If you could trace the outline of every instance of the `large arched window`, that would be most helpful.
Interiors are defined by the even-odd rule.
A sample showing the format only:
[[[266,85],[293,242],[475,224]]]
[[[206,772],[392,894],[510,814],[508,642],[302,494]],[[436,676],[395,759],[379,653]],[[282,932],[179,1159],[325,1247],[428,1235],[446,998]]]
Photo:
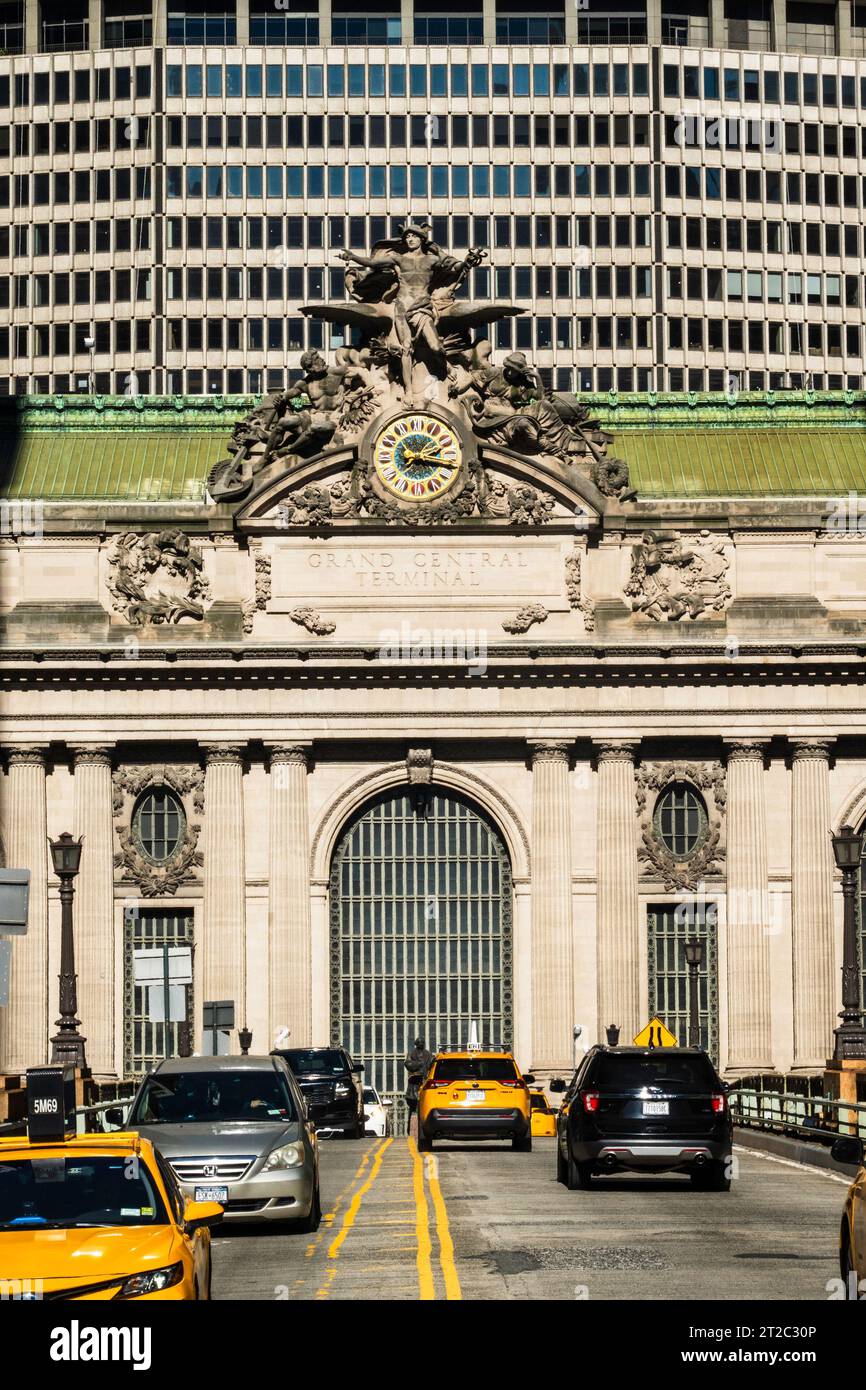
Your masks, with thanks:
[[[384,794],[364,809],[344,831],[335,850],[330,877],[331,949],[331,1040],[366,1064],[366,1079],[386,1093],[402,1093],[406,1082],[402,1061],[415,1036],[423,1036],[429,1048],[466,1045],[473,1021],[482,1045],[496,1048],[512,1046],[511,869],[501,834],[477,807],[441,789],[432,788],[423,808],[417,809],[407,790]]]

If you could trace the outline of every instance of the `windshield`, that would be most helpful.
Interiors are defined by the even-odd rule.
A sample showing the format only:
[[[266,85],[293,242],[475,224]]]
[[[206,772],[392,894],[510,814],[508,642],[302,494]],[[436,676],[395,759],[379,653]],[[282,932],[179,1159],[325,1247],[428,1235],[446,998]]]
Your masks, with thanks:
[[[660,1052],[653,1056],[615,1055],[607,1054],[597,1057],[589,1085],[611,1091],[625,1090],[630,1091],[649,1088],[668,1090],[709,1091],[719,1087],[708,1058],[696,1054],[667,1056]]]
[[[363,1094],[363,1099],[365,1103],[376,1104],[380,1102],[376,1091],[371,1088],[365,1088]]]
[[[168,1225],[168,1219],[162,1199],[152,1177],[139,1155],[127,1154],[120,1156],[68,1157],[0,1160],[0,1230],[115,1226]]]
[[[514,1081],[520,1079],[515,1063],[508,1058],[479,1058],[449,1058],[436,1061],[433,1075],[437,1081],[477,1080],[488,1081]]]
[[[535,1110],[547,1111],[548,1108],[546,1100],[544,1096],[536,1095],[531,1095],[531,1108]]]
[[[129,1118],[130,1128],[147,1124],[210,1123],[215,1121],[282,1122],[297,1119],[288,1081],[274,1070],[262,1071],[243,1070],[235,1072],[225,1071],[158,1074],[146,1080]]]
[[[342,1051],[325,1049],[296,1049],[281,1053],[294,1073],[298,1075],[313,1074],[320,1075],[324,1074],[337,1075],[345,1074],[347,1067],[346,1060]]]

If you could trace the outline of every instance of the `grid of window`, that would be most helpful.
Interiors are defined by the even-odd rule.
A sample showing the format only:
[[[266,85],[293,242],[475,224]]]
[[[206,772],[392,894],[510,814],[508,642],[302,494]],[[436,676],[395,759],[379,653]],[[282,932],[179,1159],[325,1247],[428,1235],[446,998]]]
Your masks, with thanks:
[[[126,913],[124,924],[124,976],[125,992],[124,1029],[124,1075],[139,1076],[151,1071],[161,1059],[178,1055],[178,1022],[152,1021],[157,1012],[169,1018],[173,1012],[170,994],[166,1011],[166,995],[170,987],[168,955],[170,947],[193,946],[193,912],[189,910],[173,911],[136,907]],[[135,984],[135,958],[138,951],[161,952],[163,964],[160,981],[152,985]],[[175,985],[173,989],[182,991],[187,1024],[192,1024],[193,989],[191,985]],[[154,988],[161,994],[161,1008],[154,1008],[156,1001],[147,997]]]
[[[682,908],[672,905],[649,906],[647,910],[647,941],[649,980],[649,1011],[651,1016],[658,1016],[678,1039],[681,1046],[688,1044],[691,978],[684,951],[686,939],[696,938],[703,943],[703,958],[697,973],[700,1044],[718,1064],[718,977],[717,954],[717,907],[711,902],[693,913],[683,912]]]
[[[466,1045],[472,1021],[484,1046],[495,1048],[511,1046],[511,878],[506,849],[491,825],[467,803],[434,791],[424,815],[416,813],[408,794],[389,795],[372,806],[348,829],[335,853],[331,875],[332,967],[331,1040],[365,1061],[367,1079],[383,1093],[402,1092],[406,1083],[402,1060],[416,1036],[424,1037],[430,1048]]]
[[[185,45],[153,50],[0,59],[0,391],[129,390],[145,381],[156,392],[278,389],[306,347],[337,348],[344,330],[305,319],[300,305],[345,294],[334,248],[366,249],[412,213],[432,217],[435,238],[446,247],[488,246],[491,256],[460,292],[513,298],[527,313],[492,330],[496,349],[530,351],[546,380],[561,390],[863,390],[866,347],[866,62],[771,54],[663,49],[655,91],[647,51],[636,46],[626,62],[600,46],[521,50],[515,34],[530,12],[512,10],[508,48],[437,49],[295,49],[277,63],[267,51]],[[415,23],[473,22],[477,14],[449,17],[432,5]],[[125,324],[114,323],[112,296],[135,307]],[[271,17],[254,4],[250,22]]]

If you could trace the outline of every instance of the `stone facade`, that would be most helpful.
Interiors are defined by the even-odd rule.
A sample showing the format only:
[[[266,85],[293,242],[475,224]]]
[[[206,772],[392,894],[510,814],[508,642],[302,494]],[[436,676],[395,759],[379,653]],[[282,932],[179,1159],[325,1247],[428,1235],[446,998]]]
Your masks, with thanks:
[[[718,1060],[727,1073],[818,1068],[831,1050],[841,959],[841,893],[829,851],[829,830],[866,818],[862,652],[866,651],[865,541],[859,532],[827,528],[827,498],[668,500],[611,495],[556,458],[477,442],[477,467],[551,500],[542,516],[497,511],[451,518],[348,514],[286,521],[287,498],[351,472],[366,443],[275,461],[243,498],[220,503],[59,500],[45,504],[39,534],[3,537],[2,838],[6,862],[32,869],[31,932],[14,943],[12,1003],[0,1016],[0,1070],[43,1061],[56,1005],[60,906],[45,839],[69,827],[86,838],[75,904],[80,1011],[93,1070],[110,1077],[128,1068],[129,961],[124,919],[142,909],[190,912],[195,949],[193,1020],[200,1044],[204,1000],[229,1000],[261,1049],[280,1036],[322,1043],[332,1032],[331,858],[345,828],[374,798],[396,788],[421,799],[437,789],[475,805],[496,828],[510,860],[514,1045],[521,1063],[546,1075],[568,1068],[575,1022],[596,1039],[613,1023],[629,1038],[653,1009],[648,914],[703,897],[718,912]],[[134,809],[148,787],[163,785],[176,797],[182,826],[175,859],[158,871],[129,848]],[[664,852],[657,802],[670,784],[691,789],[704,809],[693,857]],[[117,601],[124,556],[143,548],[171,573],[137,610]],[[509,622],[530,604],[545,609],[543,624]],[[299,609],[318,616],[299,626]]]

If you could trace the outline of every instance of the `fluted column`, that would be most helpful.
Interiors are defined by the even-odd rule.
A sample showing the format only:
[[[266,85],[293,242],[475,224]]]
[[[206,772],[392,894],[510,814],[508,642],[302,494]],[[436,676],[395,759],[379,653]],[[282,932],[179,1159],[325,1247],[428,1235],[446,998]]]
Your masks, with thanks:
[[[764,750],[760,740],[731,742],[727,756],[727,901],[728,1055],[727,1070],[748,1074],[773,1070],[769,949],[770,913],[764,778]]]
[[[201,936],[201,997],[203,1002],[233,1000],[235,1005],[235,1032],[245,1024],[246,998],[246,944],[245,921],[246,887],[243,794],[243,746],[231,744],[205,745],[206,768],[205,781],[203,928]]]
[[[636,744],[624,740],[598,744],[596,757],[598,778],[597,834],[597,940],[598,1032],[610,1025],[619,1026],[623,1043],[631,1042],[642,1022],[639,993],[641,944],[638,914],[636,819],[634,768]]]
[[[112,765],[111,749],[107,746],[79,745],[72,748],[74,776],[73,813],[73,835],[83,837],[80,871],[75,881],[74,916],[75,965],[78,978],[78,1011],[86,1044],[86,1061],[95,1075],[116,1075],[115,1036],[115,954]],[[52,838],[68,827],[51,827]]]
[[[795,739],[792,763],[792,897],[794,1024],[794,1067],[819,1070],[832,1053],[835,1016],[835,939],[833,905],[834,863],[830,833],[829,758],[833,740]]]
[[[269,914],[269,1003],[268,1014],[271,1046],[282,1029],[289,1029],[292,1047],[311,1044],[311,932],[309,854],[309,824],[307,782],[309,760],[307,747],[302,745],[277,745],[270,749]]]
[[[573,940],[571,862],[571,824],[569,800],[569,743],[545,742],[532,745],[532,1010],[533,1032],[532,1065],[534,1070],[561,1070],[569,1062],[573,1023]]]
[[[27,934],[13,937],[9,1005],[0,1011],[0,1071],[17,1072],[48,1061],[49,1007],[48,956],[48,848],[47,838],[45,746],[28,745],[9,747],[6,798],[7,827],[7,860],[9,868],[27,868],[31,875]]]

